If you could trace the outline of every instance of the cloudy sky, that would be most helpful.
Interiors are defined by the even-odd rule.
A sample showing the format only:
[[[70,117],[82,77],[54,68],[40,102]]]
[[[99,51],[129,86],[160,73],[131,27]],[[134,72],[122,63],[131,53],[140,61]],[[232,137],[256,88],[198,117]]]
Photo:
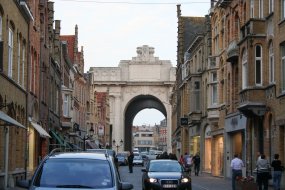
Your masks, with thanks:
[[[204,16],[208,13],[210,6],[210,0],[186,0],[182,1],[168,0],[98,0],[53,0],[55,11],[55,20],[61,20],[61,35],[74,35],[75,31],[75,25],[78,24],[79,42],[79,47],[83,46],[84,50],[85,68],[86,73],[90,67],[115,67],[119,65],[120,60],[130,60],[136,56],[136,48],[144,45],[148,45],[155,48],[154,56],[162,60],[170,60],[173,66],[176,66],[177,35],[177,4],[181,4],[182,16]],[[134,122],[135,125],[159,123],[164,117],[158,110],[148,109],[137,115]]]

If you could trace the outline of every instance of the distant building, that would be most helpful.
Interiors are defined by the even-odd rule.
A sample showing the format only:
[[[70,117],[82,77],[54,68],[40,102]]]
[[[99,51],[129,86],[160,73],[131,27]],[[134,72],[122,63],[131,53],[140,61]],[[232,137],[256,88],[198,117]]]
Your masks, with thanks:
[[[167,148],[167,140],[166,142],[167,132],[166,121],[165,119],[161,121],[160,125],[150,126],[152,125],[133,126],[133,146],[134,148],[138,148],[140,152],[152,150],[166,150]]]

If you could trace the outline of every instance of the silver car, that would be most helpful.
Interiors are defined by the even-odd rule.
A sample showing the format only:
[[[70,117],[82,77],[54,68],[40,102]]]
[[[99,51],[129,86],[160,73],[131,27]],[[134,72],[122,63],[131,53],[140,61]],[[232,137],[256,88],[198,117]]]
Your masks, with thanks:
[[[18,186],[32,190],[38,190],[49,189],[49,190],[66,188],[73,189],[94,189],[117,190],[129,190],[133,188],[132,184],[121,181],[119,174],[111,157],[107,154],[102,153],[86,152],[71,152],[67,153],[57,153],[47,156],[40,164],[31,180],[27,181],[27,180],[17,182]]]

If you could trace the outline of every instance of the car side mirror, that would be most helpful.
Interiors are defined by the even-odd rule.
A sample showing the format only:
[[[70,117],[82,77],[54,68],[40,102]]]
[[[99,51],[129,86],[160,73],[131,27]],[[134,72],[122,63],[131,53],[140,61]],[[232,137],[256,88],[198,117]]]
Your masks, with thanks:
[[[140,170],[143,172],[147,172],[146,168],[144,168]]]

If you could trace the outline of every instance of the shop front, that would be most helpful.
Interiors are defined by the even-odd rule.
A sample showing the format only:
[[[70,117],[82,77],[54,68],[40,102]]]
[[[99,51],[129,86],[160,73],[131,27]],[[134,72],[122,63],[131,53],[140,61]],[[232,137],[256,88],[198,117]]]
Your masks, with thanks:
[[[224,140],[223,129],[214,131],[211,132],[212,136],[213,149],[212,156],[213,156],[212,163],[212,175],[215,176],[224,176]]]
[[[245,164],[246,156],[246,152],[245,139],[246,133],[245,135],[246,124],[247,120],[245,116],[240,113],[236,113],[234,114],[228,115],[225,120],[225,132],[226,130],[225,141],[227,142],[225,145],[226,158],[225,163],[226,170],[225,177],[230,178],[232,174],[230,165],[231,161],[234,157],[235,154],[238,154],[239,158],[241,158]],[[246,168],[243,168],[243,175],[245,175]]]
[[[195,125],[191,127],[190,128],[189,132],[190,138],[190,154],[195,155],[197,153],[201,154],[200,153],[200,127],[199,125]]]

